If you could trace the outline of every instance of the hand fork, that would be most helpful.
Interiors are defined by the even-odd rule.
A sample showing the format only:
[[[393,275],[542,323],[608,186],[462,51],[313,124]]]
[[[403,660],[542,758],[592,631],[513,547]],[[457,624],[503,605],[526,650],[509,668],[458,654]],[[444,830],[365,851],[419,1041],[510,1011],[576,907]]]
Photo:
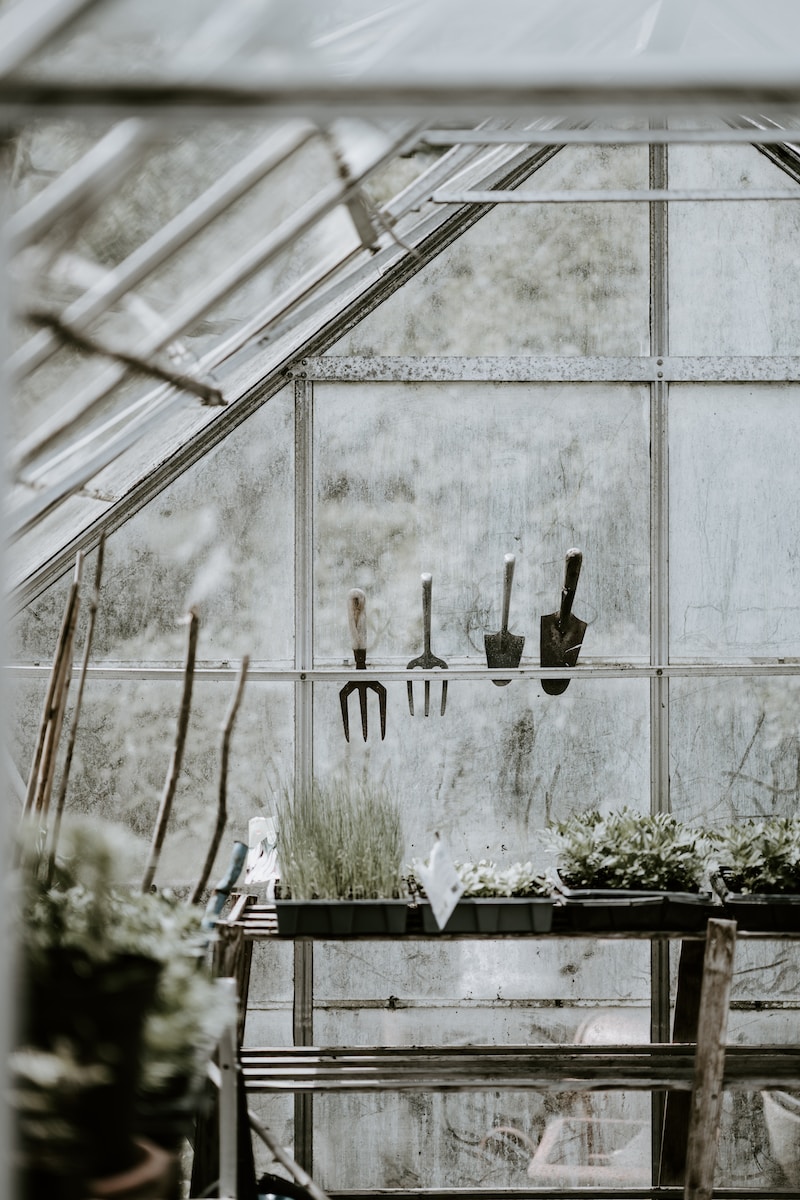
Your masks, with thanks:
[[[424,649],[423,654],[411,660],[407,665],[408,670],[419,668],[427,670],[436,668],[447,669],[448,665],[444,660],[433,655],[431,651],[431,610],[432,576],[428,572],[421,575],[422,587]],[[429,716],[430,700],[430,680],[424,680],[424,716]],[[440,715],[444,715],[447,697],[447,680],[443,680],[442,685]],[[414,717],[413,684],[409,679],[407,685],[410,714]]]
[[[378,694],[382,741],[385,737],[386,723],[386,689],[379,681],[362,681],[349,680],[340,691],[340,700],[345,737],[349,743],[349,725],[348,700],[353,691],[358,690],[363,738],[367,741],[368,729],[367,706],[367,689],[374,691]],[[355,588],[348,593],[348,617],[356,668],[360,670],[366,670],[366,595],[362,589]]]

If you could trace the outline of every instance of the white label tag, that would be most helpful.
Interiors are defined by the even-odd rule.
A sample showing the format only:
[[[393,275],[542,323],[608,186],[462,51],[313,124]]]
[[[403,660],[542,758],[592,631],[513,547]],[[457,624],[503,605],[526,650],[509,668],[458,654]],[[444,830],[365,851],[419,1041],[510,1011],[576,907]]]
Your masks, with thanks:
[[[416,868],[430,903],[433,915],[440,930],[445,926],[464,890],[464,886],[460,879],[444,842],[438,835],[431,852],[428,865],[418,864]]]

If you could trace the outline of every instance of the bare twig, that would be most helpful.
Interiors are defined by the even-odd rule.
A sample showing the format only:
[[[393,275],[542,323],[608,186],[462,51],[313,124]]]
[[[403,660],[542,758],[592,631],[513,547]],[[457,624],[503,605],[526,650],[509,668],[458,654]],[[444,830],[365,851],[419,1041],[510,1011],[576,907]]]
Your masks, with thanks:
[[[33,324],[51,330],[65,343],[83,351],[103,356],[134,370],[195,395],[207,406],[225,406],[226,402],[220,389],[180,372],[175,372],[152,361],[118,348],[109,347],[68,324],[58,315],[40,310],[29,310],[24,315]]]
[[[190,904],[197,904],[205,888],[215,860],[227,819],[227,782],[230,738],[244,689],[249,663],[249,656],[243,656],[235,692],[222,726],[221,764],[217,816],[214,832],[207,854],[204,866],[190,899]]]
[[[142,882],[141,890],[146,893],[151,888],[165,836],[183,756],[190,712],[199,620],[196,609],[190,608],[188,616],[189,631],[184,669],[184,684],[175,742],[157,817],[149,858]]]
[[[76,737],[98,606],[105,547],[105,533],[102,533],[98,544],[93,593],[89,605],[89,614],[85,638],[77,693],[74,706],[59,791],[56,802],[52,835],[49,856],[47,877],[48,887],[52,879],[57,847]]]
[[[68,642],[69,630],[79,603],[79,590],[81,554],[76,561],[75,575],[69,590],[55,651],[43,707],[37,738],[37,742],[29,774],[24,810],[24,816],[30,812],[34,804],[45,745],[50,725],[50,716]]]

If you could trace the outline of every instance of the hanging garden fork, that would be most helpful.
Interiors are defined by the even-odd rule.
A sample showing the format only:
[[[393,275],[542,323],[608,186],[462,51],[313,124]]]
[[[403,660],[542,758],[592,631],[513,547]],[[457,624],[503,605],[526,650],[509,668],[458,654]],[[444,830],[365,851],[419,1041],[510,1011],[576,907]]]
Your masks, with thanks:
[[[422,587],[424,650],[421,655],[411,660],[406,667],[410,670],[417,668],[427,670],[438,668],[447,669],[448,665],[444,660],[433,655],[431,651],[431,611],[432,577],[428,572],[421,575]],[[430,708],[430,680],[424,680],[424,715],[428,717]],[[440,715],[444,715],[447,697],[447,680],[442,680]],[[410,679],[407,684],[409,709],[412,716],[414,716],[413,685]]]
[[[349,680],[339,692],[345,738],[349,743],[349,725],[348,700],[353,691],[358,690],[363,738],[367,741],[368,731],[367,704],[367,690],[374,690],[378,696],[381,731],[381,738],[385,739],[386,723],[386,690],[384,685],[375,680],[363,681]],[[362,589],[355,588],[348,593],[348,617],[356,668],[360,670],[366,670],[366,595]]]

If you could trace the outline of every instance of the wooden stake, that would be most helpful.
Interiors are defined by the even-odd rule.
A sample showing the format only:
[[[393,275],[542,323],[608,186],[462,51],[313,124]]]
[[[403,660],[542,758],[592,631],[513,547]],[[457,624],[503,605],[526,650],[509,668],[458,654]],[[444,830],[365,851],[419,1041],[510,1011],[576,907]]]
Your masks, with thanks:
[[[199,902],[213,867],[227,819],[227,783],[230,737],[242,696],[249,666],[249,656],[243,656],[234,696],[222,725],[222,737],[220,779],[218,797],[217,819],[203,869],[190,899],[190,904],[195,904]]]
[[[68,593],[45,698],[37,738],[37,742],[30,770],[23,815],[27,815],[33,807],[39,781],[41,764],[50,723],[56,690],[61,673],[63,659],[66,652],[69,630],[75,616],[79,600],[80,569],[82,562],[82,553],[76,560],[75,574]]]
[[[184,684],[175,742],[157,817],[149,858],[141,886],[142,892],[148,892],[152,885],[165,836],[182,761],[190,713],[199,619],[196,609],[190,608],[187,618],[189,626],[186,657],[184,668]]]
[[[722,1084],[725,1061],[726,1038],[736,934],[736,921],[710,919],[708,923],[700,1002],[695,1061],[695,1074],[691,1099],[691,1111],[687,1149],[684,1200],[711,1200],[716,1159],[723,1094]]]
[[[72,717],[59,791],[56,803],[47,874],[47,885],[51,886],[62,818],[80,714],[98,606],[105,547],[105,533],[103,532],[98,543],[93,592],[89,606],[89,614],[85,638],[77,692]]]

